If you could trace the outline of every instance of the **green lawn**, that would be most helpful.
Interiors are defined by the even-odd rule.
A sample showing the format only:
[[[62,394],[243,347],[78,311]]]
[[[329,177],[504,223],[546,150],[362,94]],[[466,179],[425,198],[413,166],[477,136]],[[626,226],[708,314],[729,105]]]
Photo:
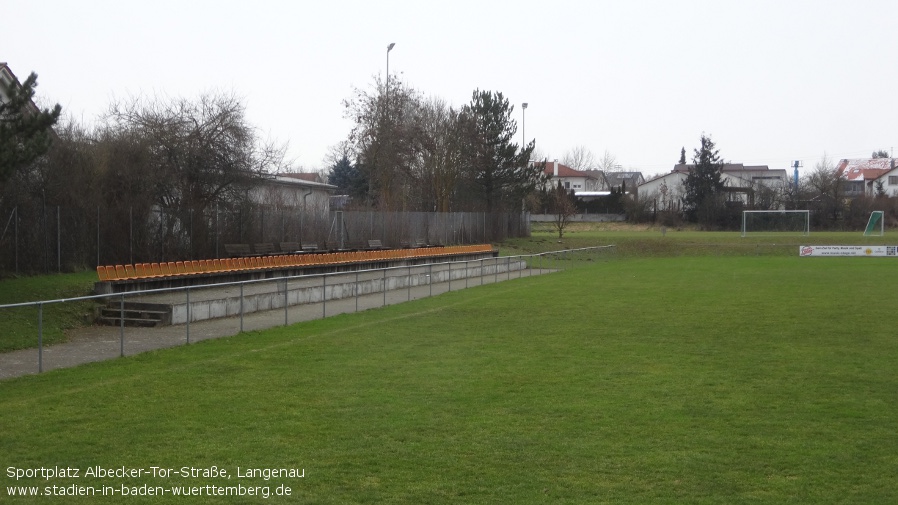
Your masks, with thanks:
[[[0,305],[46,300],[62,299],[90,295],[97,279],[96,272],[87,271],[71,274],[38,276],[0,279]],[[38,322],[38,309],[34,307],[0,309],[0,352],[37,346]],[[49,304],[44,307],[43,339],[45,343],[50,344],[65,340],[64,330],[83,325],[92,317],[93,302],[77,302],[79,303]]]
[[[1,467],[225,467],[233,478],[163,478],[50,480],[2,478],[2,502],[12,485],[203,485],[291,487],[293,496],[269,501],[309,503],[772,503],[896,503],[898,459],[898,347],[891,310],[897,303],[898,270],[892,258],[800,258],[791,256],[710,255],[594,261],[581,268],[459,291],[420,301],[23,378],[0,382]],[[236,468],[304,468],[304,478],[235,478]],[[234,503],[234,498],[129,498],[132,503]],[[120,498],[74,497],[64,503],[120,502]],[[64,502],[41,496],[29,502]]]

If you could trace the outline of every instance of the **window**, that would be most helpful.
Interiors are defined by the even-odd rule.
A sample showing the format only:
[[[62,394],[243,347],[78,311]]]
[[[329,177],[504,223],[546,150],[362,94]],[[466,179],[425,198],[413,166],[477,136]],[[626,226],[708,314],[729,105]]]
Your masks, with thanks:
[[[898,176],[888,176],[888,185],[892,186],[894,185],[898,185]]]

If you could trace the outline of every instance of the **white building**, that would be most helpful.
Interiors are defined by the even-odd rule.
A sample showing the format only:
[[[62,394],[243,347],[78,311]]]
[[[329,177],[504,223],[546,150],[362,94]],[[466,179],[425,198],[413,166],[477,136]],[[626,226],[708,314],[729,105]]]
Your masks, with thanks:
[[[721,180],[725,185],[728,201],[741,203],[748,206],[754,205],[759,193],[763,191],[773,192],[781,196],[788,183],[787,171],[783,169],[769,169],[767,165],[755,166],[748,166],[738,163],[724,164],[721,170]],[[655,200],[658,210],[680,210],[685,193],[684,182],[693,165],[677,164],[670,173],[655,177],[638,186],[638,193],[640,197]]]
[[[330,196],[337,190],[336,186],[306,179],[302,174],[268,175],[262,182],[249,191],[249,199],[258,204],[297,209],[310,212],[319,212],[325,216],[329,211]]]

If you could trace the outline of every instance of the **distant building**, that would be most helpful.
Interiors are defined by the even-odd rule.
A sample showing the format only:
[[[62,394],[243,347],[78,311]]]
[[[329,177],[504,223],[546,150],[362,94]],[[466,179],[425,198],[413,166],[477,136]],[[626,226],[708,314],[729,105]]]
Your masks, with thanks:
[[[894,197],[898,197],[898,163],[895,163],[895,159],[891,159],[895,167],[881,176],[877,180],[882,182],[883,189],[888,196]],[[874,182],[874,193],[876,188]]]
[[[583,171],[576,170],[568,166],[561,164],[556,160],[551,162],[547,162],[544,169],[544,174],[549,178],[548,187],[553,189],[560,182],[565,189],[576,192],[587,191],[597,191],[602,190],[601,181],[590,173]]]
[[[725,186],[727,194],[727,201],[734,202],[751,207],[754,203],[756,193],[762,189],[777,192],[781,195],[788,182],[787,172],[783,169],[770,169],[767,165],[749,166],[738,163],[727,163],[721,169],[721,180]],[[677,164],[670,173],[658,176],[638,186],[638,194],[642,197],[650,198],[656,201],[658,210],[680,210],[685,193],[684,188],[684,182],[690,170],[695,165]]]
[[[842,159],[837,167],[837,172],[843,179],[843,196],[851,198],[875,195],[875,181],[896,169],[896,158],[876,158],[874,159]],[[886,178],[884,185],[890,181]],[[892,187],[898,188],[898,184]],[[898,183],[898,179],[893,182]]]
[[[301,174],[281,174],[266,176],[261,183],[250,190],[249,199],[255,203],[271,206],[298,209],[305,211],[327,214],[330,209],[330,197],[337,190],[336,186],[308,180],[293,176]]]

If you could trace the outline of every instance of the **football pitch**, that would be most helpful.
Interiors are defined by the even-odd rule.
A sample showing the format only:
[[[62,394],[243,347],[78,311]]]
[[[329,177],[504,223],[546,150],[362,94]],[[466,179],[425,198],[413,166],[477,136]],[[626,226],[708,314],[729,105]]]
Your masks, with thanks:
[[[898,265],[893,258],[800,258],[795,256],[696,256],[598,259],[558,273],[487,285],[394,306],[0,382],[0,501],[14,503],[575,503],[898,503],[898,340],[893,313],[898,300]]]

